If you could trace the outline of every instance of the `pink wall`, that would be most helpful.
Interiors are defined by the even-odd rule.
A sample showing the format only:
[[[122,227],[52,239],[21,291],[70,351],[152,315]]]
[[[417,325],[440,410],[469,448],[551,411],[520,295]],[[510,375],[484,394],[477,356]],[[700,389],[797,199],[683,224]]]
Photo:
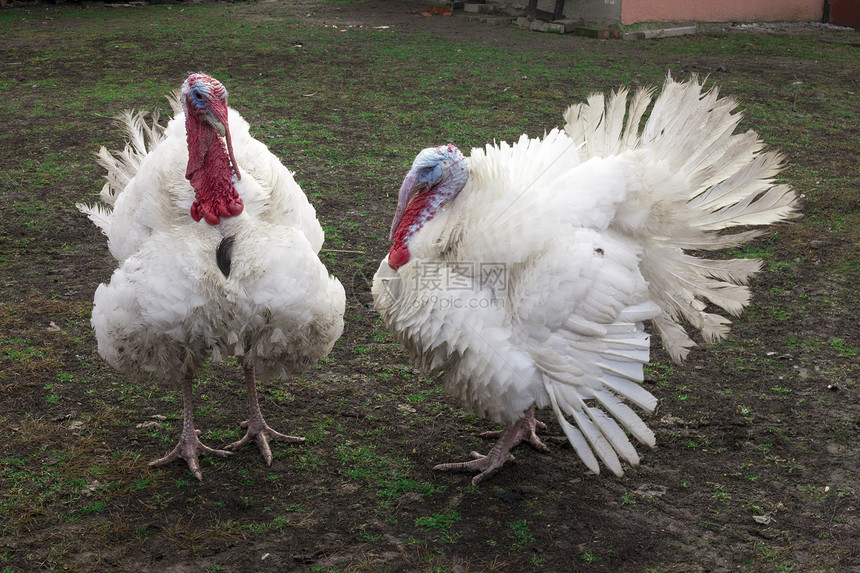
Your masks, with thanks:
[[[621,16],[622,24],[627,25],[639,22],[658,21],[685,21],[692,20],[708,22],[740,22],[760,21],[764,22],[787,21],[822,21],[824,0],[621,0]]]

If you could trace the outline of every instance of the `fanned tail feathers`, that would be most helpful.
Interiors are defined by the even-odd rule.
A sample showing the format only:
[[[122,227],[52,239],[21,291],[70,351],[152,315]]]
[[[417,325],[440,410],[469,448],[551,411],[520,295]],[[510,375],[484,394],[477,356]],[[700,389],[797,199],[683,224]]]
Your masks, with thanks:
[[[653,320],[673,360],[681,361],[695,344],[679,321],[689,322],[708,341],[720,340],[729,330],[729,319],[707,312],[706,300],[737,317],[749,300],[748,279],[761,268],[758,260],[712,260],[685,254],[684,250],[716,250],[741,245],[763,232],[736,227],[768,225],[798,216],[798,199],[788,185],[773,183],[782,166],[783,157],[775,151],[766,151],[756,132],[733,133],[743,115],[733,112],[737,104],[733,98],[720,98],[716,87],[705,91],[695,76],[685,82],[677,82],[668,76],[644,126],[639,125],[652,99],[652,89],[641,89],[628,97],[627,89],[620,89],[606,100],[602,95],[593,95],[583,104],[571,106],[565,113],[565,131],[589,156],[608,157],[632,151],[639,159],[640,173],[634,174],[642,188],[628,202],[649,211],[645,221],[634,226],[620,207],[617,222],[628,233],[637,234],[645,246],[641,269],[650,286],[650,294],[663,312]],[[663,172],[661,181],[649,172]]]
[[[124,150],[112,153],[102,146],[97,154],[97,163],[106,169],[106,182],[99,194],[100,199],[106,205],[76,203],[76,208],[83,213],[106,234],[110,229],[112,214],[110,206],[113,206],[118,196],[136,174],[144,157],[156,147],[164,138],[164,127],[159,124],[160,115],[157,109],[149,113],[141,111],[125,110],[117,116],[116,121],[127,136],[127,141]],[[175,111],[176,107],[171,100],[171,105]]]
[[[599,339],[600,348],[595,356],[593,342],[587,337],[584,346],[578,345],[575,333],[571,333],[570,346],[572,354],[581,354],[584,359],[575,361],[578,366],[589,365],[584,371],[571,371],[569,357],[561,357],[546,349],[533,349],[532,353],[541,370],[544,385],[557,418],[570,443],[588,468],[597,474],[600,470],[598,459],[617,475],[623,475],[622,460],[633,466],[639,465],[639,457],[625,430],[643,444],[653,447],[657,441],[653,433],[635,411],[622,401],[623,398],[650,412],[656,407],[657,399],[638,384],[643,381],[643,366],[648,363],[650,340],[639,320],[651,318],[660,310],[654,305],[647,303],[625,309],[615,324],[609,326],[604,336]],[[589,399],[597,400],[603,409],[586,404]],[[588,360],[588,355],[597,359]]]
[[[116,119],[128,138],[127,144],[123,150],[112,154],[103,146],[99,151],[97,157],[98,163],[107,170],[106,176],[107,182],[100,194],[100,198],[109,205],[113,205],[118,195],[136,174],[144,157],[156,147],[164,139],[164,129],[158,122],[160,115],[157,110],[150,113],[139,111],[125,110]],[[151,119],[148,125],[146,121],[148,114]]]

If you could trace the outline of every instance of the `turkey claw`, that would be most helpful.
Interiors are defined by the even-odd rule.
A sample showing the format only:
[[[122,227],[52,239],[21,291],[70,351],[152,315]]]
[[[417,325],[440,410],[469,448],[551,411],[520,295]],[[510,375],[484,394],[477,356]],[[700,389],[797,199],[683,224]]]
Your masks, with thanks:
[[[549,448],[541,441],[537,434],[537,430],[546,430],[546,424],[532,417],[527,416],[522,422],[511,447],[516,446],[524,440],[528,442],[533,448],[543,452],[550,452]],[[500,438],[506,430],[499,431],[490,431],[482,432],[479,436],[486,439]]]
[[[497,472],[504,464],[516,460],[513,455],[506,453],[502,456],[484,455],[474,451],[469,454],[473,461],[438,464],[433,469],[438,471],[479,472],[471,481],[472,485],[476,486],[482,481]]]
[[[241,427],[247,429],[245,436],[239,440],[224,447],[229,450],[235,450],[243,446],[249,444],[253,439],[257,444],[267,465],[271,466],[273,457],[269,443],[271,441],[280,441],[294,443],[300,443],[305,441],[305,438],[301,437],[285,435],[274,430],[264,422],[252,424],[247,421],[241,423]]]
[[[447,471],[476,471],[480,473],[472,479],[472,485],[476,485],[496,472],[506,463],[515,460],[514,456],[510,454],[509,450],[525,440],[538,450],[549,451],[546,445],[541,442],[536,433],[536,429],[545,429],[546,425],[534,418],[534,408],[530,407],[518,421],[499,432],[485,432],[480,435],[484,437],[497,437],[498,441],[486,456],[474,451],[469,454],[474,460],[467,462],[463,462],[440,464],[434,467],[434,470]]]
[[[191,472],[198,480],[202,481],[202,473],[200,468],[199,459],[199,455],[212,455],[220,457],[226,457],[233,454],[232,452],[210,448],[202,443],[198,437],[202,432],[195,429],[192,436],[183,435],[172,451],[165,456],[147,464],[151,467],[161,466],[180,458],[186,461]]]

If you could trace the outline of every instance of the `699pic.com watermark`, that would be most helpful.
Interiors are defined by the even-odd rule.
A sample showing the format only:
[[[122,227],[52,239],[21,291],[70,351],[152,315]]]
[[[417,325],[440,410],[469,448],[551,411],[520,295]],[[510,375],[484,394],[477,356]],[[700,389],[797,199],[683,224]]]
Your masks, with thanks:
[[[445,263],[421,261],[417,266],[413,275],[409,277],[408,289],[420,295],[411,303],[417,306],[431,305],[440,309],[452,308],[493,309],[504,308],[508,286],[508,279],[506,263],[500,262],[467,262]]]

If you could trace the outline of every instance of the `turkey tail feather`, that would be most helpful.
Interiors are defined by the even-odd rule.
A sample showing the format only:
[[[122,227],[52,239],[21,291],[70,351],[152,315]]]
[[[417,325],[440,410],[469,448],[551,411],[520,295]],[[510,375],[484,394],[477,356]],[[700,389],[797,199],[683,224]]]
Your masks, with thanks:
[[[721,340],[728,332],[728,319],[706,311],[706,300],[736,317],[751,298],[746,283],[761,266],[758,260],[709,260],[687,254],[683,250],[712,250],[738,246],[759,235],[763,231],[736,228],[768,225],[798,216],[798,199],[789,186],[773,182],[783,165],[783,157],[775,151],[767,151],[755,131],[733,134],[742,117],[733,98],[720,98],[717,88],[706,90],[695,76],[685,82],[677,82],[668,76],[658,97],[653,101],[650,116],[640,130],[641,119],[653,98],[651,89],[640,89],[629,98],[623,89],[607,100],[592,95],[586,103],[572,106],[565,112],[565,131],[591,157],[609,157],[631,152],[634,164],[627,179],[632,193],[619,209],[614,224],[626,233],[636,235],[645,247],[640,270],[649,282],[651,296],[663,312],[653,320],[673,360],[681,361],[695,344],[678,321],[687,320],[707,341]],[[618,118],[626,112],[628,118],[623,131],[618,129]]]
[[[111,229],[112,213],[111,208],[119,195],[136,175],[144,157],[156,147],[165,137],[165,128],[159,124],[160,115],[157,109],[149,113],[138,111],[126,110],[117,115],[116,120],[127,136],[127,142],[123,150],[112,153],[102,146],[97,154],[97,163],[106,170],[106,182],[99,194],[100,199],[107,206],[76,203],[76,208],[84,214],[107,235]],[[147,114],[151,120],[147,124]]]
[[[156,109],[150,113],[139,111],[126,110],[118,115],[116,120],[126,135],[127,141],[125,148],[121,151],[112,153],[102,146],[97,155],[97,163],[107,170],[106,176],[107,182],[100,193],[100,198],[109,205],[113,205],[117,197],[136,174],[144,157],[156,147],[164,138],[164,127],[159,124],[160,114]],[[148,115],[150,119],[148,124],[146,120]]]
[[[101,230],[103,234],[107,235],[110,230],[112,218],[112,211],[109,207],[98,204],[89,205],[81,203],[76,203],[75,206],[81,212],[87,215],[91,222],[92,222]]]
[[[623,475],[622,460],[633,466],[638,466],[640,459],[625,429],[641,443],[653,448],[656,442],[655,435],[635,411],[621,400],[627,400],[650,412],[657,406],[657,399],[637,383],[644,379],[643,366],[649,359],[649,339],[641,322],[618,322],[609,326],[606,337],[600,339],[597,352],[593,354],[594,346],[584,338],[578,343],[575,335],[570,338],[571,350],[570,356],[562,356],[547,349],[534,348],[532,355],[541,372],[543,384],[559,423],[572,446],[589,470],[599,474],[598,458],[616,475]],[[641,304],[623,309],[620,319],[652,318],[659,309],[651,304]],[[585,400],[596,400],[601,408],[588,405]],[[571,356],[579,356],[579,360],[571,360]],[[568,422],[568,415],[575,424]]]

